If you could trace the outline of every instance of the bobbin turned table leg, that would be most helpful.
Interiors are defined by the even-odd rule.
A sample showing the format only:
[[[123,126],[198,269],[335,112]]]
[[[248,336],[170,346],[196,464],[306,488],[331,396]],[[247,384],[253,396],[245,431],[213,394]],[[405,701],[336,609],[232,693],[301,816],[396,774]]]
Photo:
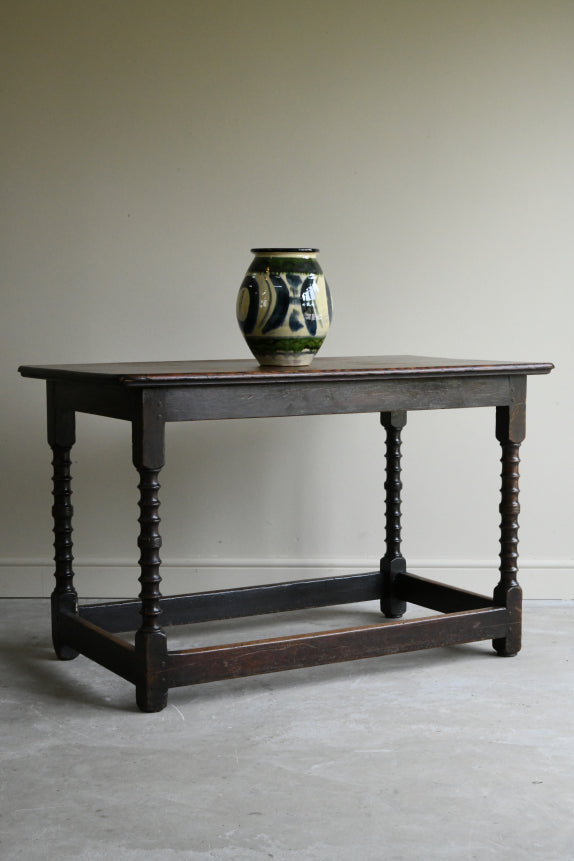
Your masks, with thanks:
[[[514,382],[516,402],[508,407],[498,407],[496,413],[496,435],[502,449],[501,498],[499,510],[501,515],[500,530],[500,580],[494,591],[494,602],[508,609],[510,617],[510,630],[506,637],[493,640],[493,647],[500,656],[515,656],[521,647],[522,590],[517,581],[518,569],[518,516],[520,511],[519,498],[519,454],[520,444],[525,436],[525,414],[526,378],[520,378]]]
[[[150,392],[144,392],[141,414],[132,424],[133,444],[133,462],[139,473],[140,532],[138,537],[141,593],[140,594],[142,623],[135,636],[136,664],[136,703],[142,712],[156,712],[162,710],[167,703],[168,688],[165,674],[167,661],[167,638],[160,625],[160,563],[159,550],[162,544],[159,529],[159,473],[164,463],[164,422],[160,405]]]
[[[72,524],[73,508],[71,502],[71,449],[75,441],[75,412],[68,409],[62,409],[58,406],[57,389],[55,382],[47,382],[48,441],[53,453],[53,491],[54,503],[52,509],[53,518],[55,573],[56,584],[51,596],[52,622],[52,639],[56,654],[62,660],[70,660],[78,656],[78,651],[67,644],[62,633],[60,612],[77,614],[78,604],[78,597],[74,586]]]
[[[381,423],[386,430],[386,479],[385,483],[386,499],[386,552],[380,562],[380,569],[383,576],[383,589],[381,601],[381,610],[387,618],[399,618],[406,612],[406,602],[396,596],[395,583],[397,576],[406,572],[406,562],[401,553],[401,492],[402,488],[401,475],[401,430],[406,425],[407,415],[405,411],[381,413]]]

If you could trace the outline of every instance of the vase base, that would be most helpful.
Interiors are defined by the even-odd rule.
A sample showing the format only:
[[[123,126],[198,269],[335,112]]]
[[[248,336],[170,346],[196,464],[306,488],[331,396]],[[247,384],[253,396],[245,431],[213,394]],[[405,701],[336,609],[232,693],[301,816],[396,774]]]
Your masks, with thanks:
[[[293,355],[285,354],[279,354],[266,356],[262,355],[256,356],[258,363],[263,366],[286,366],[290,367],[297,366],[306,366],[310,365],[316,354],[310,354],[298,353]]]
[[[321,346],[324,338],[311,337],[299,338],[292,337],[282,338],[277,338],[246,336],[248,346],[260,365],[285,366],[291,367],[296,366],[306,366],[310,364]]]

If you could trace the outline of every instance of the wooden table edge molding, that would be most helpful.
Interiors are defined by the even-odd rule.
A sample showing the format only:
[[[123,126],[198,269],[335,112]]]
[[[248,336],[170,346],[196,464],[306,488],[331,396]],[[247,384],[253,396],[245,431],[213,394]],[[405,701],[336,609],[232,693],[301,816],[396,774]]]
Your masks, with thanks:
[[[170,687],[488,639],[500,656],[513,656],[520,650],[522,593],[518,581],[519,448],[525,434],[526,376],[551,372],[552,363],[503,362],[408,356],[378,357],[317,358],[309,368],[261,367],[251,360],[233,360],[20,366],[22,376],[46,380],[48,440],[53,456],[55,586],[52,596],[52,637],[57,656],[64,661],[83,654],[135,685],[137,706],[146,713],[164,709]],[[166,422],[345,413],[379,413],[386,444],[385,551],[375,572],[163,597],[160,592],[159,474],[165,459],[165,428]],[[410,410],[452,409],[489,406],[495,409],[495,431],[502,450],[502,468],[499,579],[490,598],[429,580],[408,571],[401,549],[401,433]],[[132,422],[132,459],[140,477],[139,600],[80,605],[74,583],[71,490],[71,450],[75,440],[75,413],[86,412]],[[189,649],[169,650],[167,631],[171,626],[349,603],[378,599],[383,617],[378,624]],[[403,620],[407,602],[440,614]],[[134,645],[117,635],[135,630]]]
[[[381,356],[383,357],[316,358],[309,367],[264,367],[252,360],[208,360],[81,364],[70,365],[22,366],[18,369],[23,376],[45,379],[73,380],[78,379],[134,386],[197,384],[201,385],[275,381],[292,382],[339,379],[382,379],[429,376],[447,376],[501,374],[547,374],[555,367],[550,363],[503,362],[410,356]]]

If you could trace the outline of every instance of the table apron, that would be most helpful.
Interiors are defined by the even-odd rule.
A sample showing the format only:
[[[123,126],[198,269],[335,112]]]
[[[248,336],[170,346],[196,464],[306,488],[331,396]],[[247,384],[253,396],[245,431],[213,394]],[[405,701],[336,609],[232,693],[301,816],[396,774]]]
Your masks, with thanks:
[[[421,380],[352,381],[255,384],[249,386],[225,385],[206,387],[166,387],[162,393],[165,421],[177,421],[356,413],[381,412],[393,410],[417,410],[498,406],[509,405],[513,400],[513,387],[510,376],[481,376],[483,377]]]
[[[117,385],[68,381],[48,381],[48,388],[52,387],[54,394],[54,403],[59,410],[66,410],[132,421],[141,410],[142,392]]]
[[[127,420],[136,418],[147,401],[159,420],[168,422],[305,415],[335,414],[499,406],[511,405],[516,399],[517,383],[526,377],[513,375],[485,375],[466,378],[324,381],[269,383],[168,386],[140,389],[110,384],[62,382],[53,383],[58,408]]]

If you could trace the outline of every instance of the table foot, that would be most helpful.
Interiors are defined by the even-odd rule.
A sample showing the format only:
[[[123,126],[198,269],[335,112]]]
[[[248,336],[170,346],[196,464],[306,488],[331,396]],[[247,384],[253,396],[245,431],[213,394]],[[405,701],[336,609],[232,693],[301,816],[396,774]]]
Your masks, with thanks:
[[[496,644],[501,643],[506,643],[506,639],[502,640],[493,640],[493,646],[498,656],[503,657],[514,657],[518,654],[517,650],[513,651],[509,651],[505,645],[500,647]]]
[[[406,567],[405,560],[401,558],[397,560],[392,560],[387,570],[384,564],[384,558],[381,563],[381,572],[383,576],[383,591],[380,604],[381,610],[385,617],[391,619],[397,619],[402,617],[406,611],[407,603],[396,595],[396,588],[398,576],[406,573]]]
[[[493,647],[499,656],[504,657],[512,657],[518,654],[521,648],[521,627],[522,605],[522,590],[519,585],[515,585],[507,589],[496,587],[494,593],[494,602],[507,607],[511,620],[507,637],[495,639],[492,642]]]
[[[168,694],[168,687],[165,674],[167,666],[167,638],[163,632],[146,633],[139,630],[136,634],[135,640],[136,656],[136,702],[140,711],[147,713],[159,712],[164,709],[167,704]]]
[[[77,600],[77,596],[71,593],[62,595],[54,592],[51,597],[52,631],[52,639],[54,650],[59,660],[71,660],[77,657],[80,652],[66,643],[66,639],[61,630],[61,613],[65,612],[77,614],[78,609]]]

